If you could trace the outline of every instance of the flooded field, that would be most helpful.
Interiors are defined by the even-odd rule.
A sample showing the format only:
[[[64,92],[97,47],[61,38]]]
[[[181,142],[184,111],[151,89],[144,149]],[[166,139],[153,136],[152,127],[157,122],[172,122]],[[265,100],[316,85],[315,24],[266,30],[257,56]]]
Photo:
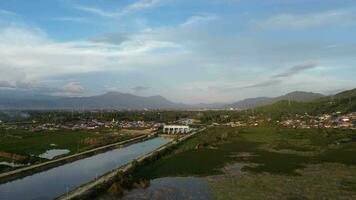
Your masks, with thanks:
[[[70,153],[70,150],[64,149],[50,149],[52,150],[47,150],[46,152],[39,155],[38,157],[48,159],[52,159],[58,156],[63,155]]]

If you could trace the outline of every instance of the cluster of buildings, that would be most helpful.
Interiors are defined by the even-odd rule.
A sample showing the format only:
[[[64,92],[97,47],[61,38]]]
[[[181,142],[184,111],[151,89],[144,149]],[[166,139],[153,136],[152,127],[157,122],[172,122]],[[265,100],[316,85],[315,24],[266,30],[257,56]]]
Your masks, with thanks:
[[[187,125],[164,125],[163,127],[163,131],[161,132],[168,134],[182,134],[189,133],[191,130],[189,126]]]
[[[34,121],[35,122],[24,124],[11,124],[5,125],[3,124],[2,128],[8,129],[22,129],[27,130],[31,132],[45,131],[68,130],[92,130],[104,128],[113,128],[134,129],[138,128],[139,129],[150,129],[155,130],[162,129],[164,133],[172,134],[187,133],[191,131],[189,127],[190,124],[194,123],[194,120],[188,119],[182,119],[167,123],[171,125],[167,125],[164,123],[160,123],[152,121],[129,121],[127,120],[117,121],[114,119],[110,121],[102,121],[95,119],[90,120],[82,120],[77,122],[57,123],[46,123],[40,124]]]
[[[330,114],[326,114],[318,116],[312,116],[307,114],[303,115],[296,115],[295,118],[291,119],[287,119],[283,121],[277,122],[278,123],[283,126],[287,127],[300,128],[306,128],[304,129],[313,128],[339,128],[352,129],[356,129],[356,112],[342,115],[339,113]]]
[[[93,130],[101,128],[124,128],[128,129],[133,128],[139,128],[146,129],[148,128],[157,129],[163,126],[162,124],[149,121],[148,122],[144,121],[115,121],[114,119],[111,121],[102,121],[94,119],[92,120],[82,120],[77,122],[59,123],[46,123],[40,124],[36,122],[25,124],[14,124],[4,125],[3,123],[3,128],[8,129],[23,129],[28,130],[32,132],[41,131],[46,131],[67,130]]]

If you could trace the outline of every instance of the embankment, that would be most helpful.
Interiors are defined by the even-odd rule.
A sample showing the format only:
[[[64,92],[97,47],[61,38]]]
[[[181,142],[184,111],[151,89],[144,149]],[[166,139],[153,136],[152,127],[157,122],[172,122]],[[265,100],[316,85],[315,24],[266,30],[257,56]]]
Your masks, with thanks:
[[[144,135],[133,138],[123,141],[100,147],[79,153],[63,157],[53,160],[37,164],[7,172],[0,174],[0,184],[30,175],[56,167],[65,164],[78,160],[98,154],[119,147],[125,146],[154,137],[156,137],[156,133],[148,136]]]
[[[202,129],[197,131],[173,141],[143,156],[139,157],[133,161],[117,169],[107,173],[99,178],[79,187],[72,191],[57,198],[57,200],[86,199],[93,199],[99,193],[108,189],[118,179],[118,175],[126,175],[131,173],[138,166],[143,164],[147,161],[154,159],[159,155],[161,155],[170,150],[175,146],[180,143],[190,138],[197,133],[206,129]]]

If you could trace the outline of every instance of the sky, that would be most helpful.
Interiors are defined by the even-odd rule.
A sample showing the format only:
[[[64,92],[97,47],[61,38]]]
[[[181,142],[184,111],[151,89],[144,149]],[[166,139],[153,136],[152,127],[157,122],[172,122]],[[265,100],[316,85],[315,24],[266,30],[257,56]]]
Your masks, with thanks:
[[[232,102],[246,98],[264,96],[276,96],[297,90],[317,92],[328,94],[356,87],[356,1],[352,0],[32,0],[0,0],[0,90],[9,90],[17,92],[30,92],[36,94],[71,96],[88,96],[102,94],[109,91],[115,91],[144,96],[161,95],[172,101],[192,104],[199,103]]]

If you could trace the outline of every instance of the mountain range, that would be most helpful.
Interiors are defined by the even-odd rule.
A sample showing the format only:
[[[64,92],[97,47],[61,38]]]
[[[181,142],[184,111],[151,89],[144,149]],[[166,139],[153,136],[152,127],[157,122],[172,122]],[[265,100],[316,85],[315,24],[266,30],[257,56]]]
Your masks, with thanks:
[[[2,91],[0,94],[0,110],[9,110],[16,109],[14,110],[39,109],[88,109],[115,109],[130,110],[153,109],[193,109],[232,108],[245,109],[268,105],[272,104],[281,100],[287,100],[305,102],[309,102],[324,97],[322,94],[307,92],[296,91],[279,97],[268,97],[250,98],[230,104],[198,104],[192,105],[172,102],[161,96],[154,96],[146,97],[138,96],[126,93],[114,92],[110,92],[100,95],[85,97],[65,97],[44,95],[28,93],[20,94],[12,94],[11,91]]]
[[[182,109],[186,107],[184,104],[174,103],[168,100],[161,96],[157,96],[143,97],[125,93],[115,92],[108,92],[101,95],[86,97],[61,97],[57,96],[35,95],[28,95],[16,96],[0,94],[0,109],[5,110],[16,109],[14,110],[29,109],[39,110],[52,109],[123,109],[133,109],[137,110],[144,109]]]
[[[228,108],[245,109],[263,106],[272,104],[281,100],[287,100],[303,102],[308,102],[325,97],[321,94],[308,92],[300,92],[300,91],[289,93],[285,95],[273,98],[269,97],[263,97],[246,99],[235,103],[229,104],[215,103],[217,104],[198,104],[192,105],[172,102],[161,96],[157,96],[143,97],[125,93],[115,92],[108,92],[101,95],[86,97],[65,97],[36,94],[27,92],[22,93],[7,91],[0,91],[0,110],[31,110],[66,109],[107,109],[130,110],[155,109],[215,109]]]

